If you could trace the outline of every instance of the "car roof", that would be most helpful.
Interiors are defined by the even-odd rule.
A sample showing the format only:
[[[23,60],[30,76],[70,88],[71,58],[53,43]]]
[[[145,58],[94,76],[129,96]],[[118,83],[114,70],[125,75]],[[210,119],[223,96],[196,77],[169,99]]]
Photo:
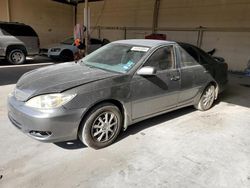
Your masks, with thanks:
[[[119,40],[111,43],[123,44],[136,45],[150,47],[155,47],[160,45],[169,44],[176,44],[176,42],[172,41],[160,40],[144,39],[131,39],[127,40]]]

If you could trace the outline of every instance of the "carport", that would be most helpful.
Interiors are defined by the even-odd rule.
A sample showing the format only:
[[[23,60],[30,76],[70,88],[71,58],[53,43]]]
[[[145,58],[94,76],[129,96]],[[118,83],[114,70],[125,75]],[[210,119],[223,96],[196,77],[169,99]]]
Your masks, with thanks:
[[[16,66],[4,64],[0,64],[0,187],[50,188],[59,187],[107,188],[168,187],[178,188],[182,187],[201,188],[221,187],[232,188],[250,188],[250,182],[250,77],[243,74],[250,57],[250,0],[212,0],[208,1],[200,0],[61,0],[0,0],[0,21],[22,22],[32,26],[37,32],[40,38],[42,47],[50,44],[59,42],[73,33],[73,28],[76,23],[85,23],[91,36],[102,39],[106,38],[112,41],[123,39],[142,38],[153,33],[165,34],[168,40],[183,41],[200,47],[206,51],[216,49],[215,55],[225,58],[229,66],[229,85],[227,90],[223,92],[210,110],[203,112],[195,110],[192,106],[145,120],[127,128],[127,132],[122,132],[115,144],[100,150],[94,150],[86,147],[78,140],[56,143],[41,143],[26,136],[18,130],[10,123],[8,116],[7,97],[14,89],[19,78],[26,72],[55,63],[50,60],[33,62],[29,61],[25,65]]]
[[[88,51],[88,42],[90,27],[90,20],[89,15],[90,17],[90,12],[88,3],[90,2],[94,2],[101,1],[103,0],[52,0],[60,3],[61,3],[70,5],[74,7],[74,24],[78,23],[77,22],[77,12],[78,8],[77,8],[79,3],[83,3],[85,4],[84,13],[84,25],[85,25],[87,29],[85,33],[85,39],[86,39],[85,41],[86,51]]]
[[[199,0],[182,0],[178,2],[174,2],[169,0],[107,0],[103,1],[88,1],[91,12],[89,13],[90,19],[90,33],[93,37],[100,38],[106,38],[112,41],[114,40],[136,38],[143,38],[153,32],[166,34],[169,40],[188,42],[198,46],[207,51],[216,48],[216,55],[225,58],[231,71],[238,72],[243,72],[246,68],[250,57],[248,52],[250,48],[249,40],[250,36],[249,19],[249,0],[236,1],[232,0],[224,1],[218,1],[214,0],[207,2]],[[38,33],[41,39],[41,43],[42,47],[46,45],[60,41],[66,37],[72,35],[72,29],[76,22],[80,23],[84,23],[84,1],[68,0],[57,1],[47,0],[39,2],[39,6],[34,6],[38,4],[33,0],[22,0],[17,2],[12,0],[3,0],[1,2],[0,20],[5,21],[17,21],[26,23],[32,26]],[[64,2],[65,4],[57,2]],[[35,12],[40,14],[33,14]]]

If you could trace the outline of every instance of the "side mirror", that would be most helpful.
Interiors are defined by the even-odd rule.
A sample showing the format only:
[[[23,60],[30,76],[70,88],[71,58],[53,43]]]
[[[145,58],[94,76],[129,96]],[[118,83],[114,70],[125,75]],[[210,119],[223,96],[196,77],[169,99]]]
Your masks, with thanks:
[[[156,72],[156,68],[148,66],[144,67],[143,67],[137,71],[137,74],[143,76],[150,76],[155,75],[157,71]]]

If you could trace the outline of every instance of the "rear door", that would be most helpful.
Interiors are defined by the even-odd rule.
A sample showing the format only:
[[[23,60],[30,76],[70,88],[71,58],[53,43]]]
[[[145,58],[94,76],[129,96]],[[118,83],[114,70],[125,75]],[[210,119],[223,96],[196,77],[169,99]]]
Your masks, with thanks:
[[[198,59],[199,57],[197,53],[193,48],[189,48],[189,46],[185,46],[181,45],[183,46],[179,46],[179,60],[181,76],[181,91],[179,97],[179,106],[192,104],[195,97],[203,86],[206,84],[207,78],[207,70],[201,65],[197,62],[196,58]]]
[[[176,62],[174,46],[170,45],[171,46],[165,46],[158,49],[150,56],[143,66],[148,66],[155,67],[157,71],[156,75],[148,76],[143,76],[135,74],[131,81],[132,113],[132,118],[137,119],[142,117],[147,116],[173,108],[177,106],[177,102],[179,93],[180,85],[180,76],[179,69],[176,68]]]

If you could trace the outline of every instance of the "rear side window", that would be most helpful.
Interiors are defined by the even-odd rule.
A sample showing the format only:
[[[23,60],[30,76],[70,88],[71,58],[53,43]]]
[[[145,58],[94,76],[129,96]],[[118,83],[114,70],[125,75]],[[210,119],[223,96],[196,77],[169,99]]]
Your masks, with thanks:
[[[0,27],[2,31],[3,35],[4,35],[11,36],[9,35],[16,36],[37,36],[36,32],[29,26],[25,25],[6,24],[1,24]]]
[[[198,63],[199,61],[199,54],[198,56],[196,49],[195,51],[192,47],[186,46],[182,46],[182,48],[184,48]]]
[[[200,58],[200,63],[202,64],[206,64],[214,61],[214,59],[208,54],[202,50],[198,48],[195,49],[199,52]]]
[[[179,47],[180,57],[180,61],[181,67],[186,67],[198,65],[197,61],[186,51],[181,47]]]

